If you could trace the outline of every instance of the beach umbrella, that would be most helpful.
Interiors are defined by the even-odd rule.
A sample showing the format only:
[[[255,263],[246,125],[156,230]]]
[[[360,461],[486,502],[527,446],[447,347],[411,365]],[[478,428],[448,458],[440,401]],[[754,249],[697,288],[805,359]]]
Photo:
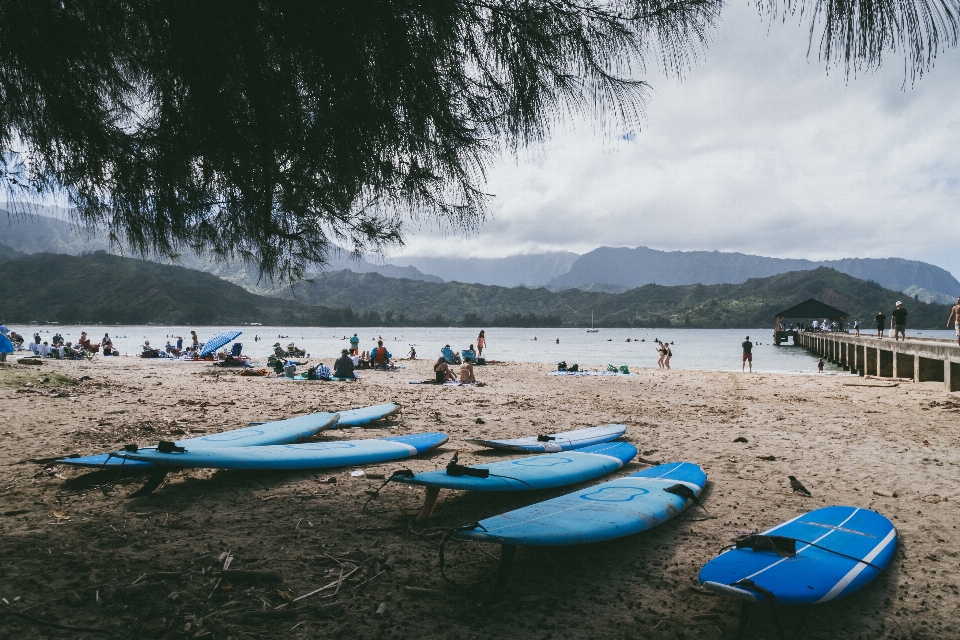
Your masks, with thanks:
[[[200,351],[199,356],[202,357],[208,354],[212,353],[231,342],[243,333],[240,331],[225,331],[213,336],[206,341]]]
[[[7,337],[0,334],[0,353],[14,353],[14,348],[11,342]]]

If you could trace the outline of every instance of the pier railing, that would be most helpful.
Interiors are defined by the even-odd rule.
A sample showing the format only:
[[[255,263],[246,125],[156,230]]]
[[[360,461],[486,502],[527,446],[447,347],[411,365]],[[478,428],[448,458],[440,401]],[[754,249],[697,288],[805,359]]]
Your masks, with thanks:
[[[794,343],[849,371],[864,375],[895,378],[909,378],[918,382],[933,381],[943,382],[947,391],[960,391],[960,345],[947,340],[910,338],[906,340],[896,341],[886,336],[882,339],[862,335],[858,337],[847,333],[828,333],[798,332],[793,335]]]

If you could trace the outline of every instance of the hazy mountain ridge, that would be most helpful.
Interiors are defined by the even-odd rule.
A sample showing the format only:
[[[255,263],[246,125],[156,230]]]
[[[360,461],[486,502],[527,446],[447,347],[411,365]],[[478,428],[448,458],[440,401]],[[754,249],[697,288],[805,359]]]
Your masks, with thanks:
[[[301,284],[282,298],[257,295],[205,272],[97,252],[78,256],[39,253],[12,259],[0,264],[0,316],[10,322],[111,323],[137,324],[146,322],[208,324],[261,322],[267,324],[319,326],[364,326],[387,325],[425,326],[588,326],[593,312],[598,327],[673,327],[706,328],[772,326],[773,314],[811,296],[848,311],[854,317],[870,318],[878,309],[891,310],[900,293],[823,267],[810,271],[798,271],[736,284],[667,286],[647,285],[619,294],[570,290],[555,293],[543,288],[510,288],[453,282],[443,283],[388,278],[376,273],[333,272]],[[941,327],[949,311],[948,306],[910,302],[908,306],[912,328]]]
[[[960,295],[960,282],[944,269],[927,263],[896,258],[872,259],[853,258],[840,260],[816,262],[803,259],[782,259],[738,253],[695,251],[659,251],[647,247],[625,248],[601,247],[581,256],[574,263],[568,272],[557,277],[549,283],[550,288],[581,287],[601,283],[626,287],[635,287],[650,283],[672,286],[697,283],[707,285],[725,283],[737,284],[751,278],[760,278],[793,271],[810,270],[825,266],[863,280],[872,280],[888,288],[902,292],[912,286],[951,296]]]
[[[68,220],[69,210],[53,207],[41,207],[23,206],[10,211],[0,208],[0,240],[14,250],[24,254],[44,253],[76,255],[98,251],[119,255],[141,257],[112,245],[107,239],[85,230]],[[149,256],[148,260],[162,264],[178,266],[209,273],[258,294],[269,295],[286,288],[267,278],[261,278],[256,269],[240,261],[225,262],[187,252],[175,259]],[[377,265],[351,256],[345,251],[339,251],[331,257],[328,270],[348,269],[359,272],[376,272],[388,277],[418,279],[434,282],[443,282],[442,278],[422,273],[413,267],[400,267],[391,264]]]
[[[427,274],[438,275],[446,281],[451,281],[508,287],[523,286],[543,286],[558,276],[567,272],[572,264],[579,258],[579,254],[563,251],[538,254],[529,254],[498,258],[436,257],[397,258],[394,262],[412,266]]]
[[[826,266],[863,280],[873,280],[888,288],[931,302],[955,301],[960,292],[960,282],[944,269],[927,263],[896,258],[855,258],[818,262],[802,259],[785,259],[717,251],[665,252],[644,247],[628,248],[600,247],[583,255],[567,252],[521,255],[504,258],[409,258],[375,264],[342,251],[332,256],[325,272],[334,272],[345,269],[358,273],[377,273],[384,276],[440,283],[451,281],[499,286],[543,286],[554,292],[575,288],[590,292],[620,293],[645,284],[667,285],[741,283],[749,279]],[[41,252],[76,255],[99,250],[125,255],[102,236],[90,233],[67,220],[70,211],[54,207],[17,208],[9,215],[0,208],[0,240],[14,250],[26,254]],[[223,262],[189,253],[176,260],[153,258],[160,264],[173,264],[210,273],[255,293],[265,295],[286,295],[290,288],[260,277],[256,270],[241,262]]]

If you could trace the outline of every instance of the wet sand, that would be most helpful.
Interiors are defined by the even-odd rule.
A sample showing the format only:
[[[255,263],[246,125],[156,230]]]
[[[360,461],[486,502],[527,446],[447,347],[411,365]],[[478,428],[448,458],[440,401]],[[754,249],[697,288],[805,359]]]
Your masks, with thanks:
[[[486,386],[465,388],[407,384],[432,377],[431,362],[418,361],[395,373],[366,373],[358,384],[296,382],[248,377],[202,364],[102,358],[94,362],[46,362],[38,366],[0,366],[0,637],[47,638],[106,637],[94,631],[60,630],[39,623],[111,630],[117,637],[224,638],[731,638],[736,632],[739,603],[697,589],[696,572],[742,529],[763,529],[821,505],[844,504],[871,508],[891,518],[901,533],[901,545],[888,571],[862,591],[835,602],[807,609],[803,638],[938,638],[953,635],[958,605],[958,488],[960,396],[943,392],[942,383],[903,383],[896,387],[843,386],[854,378],[644,370],[629,378],[548,378],[546,364],[503,364],[476,368]],[[422,504],[422,490],[390,484],[364,513],[363,504],[382,480],[350,477],[351,469],[285,473],[191,471],[174,474],[151,496],[129,499],[146,478],[27,461],[72,453],[93,454],[134,442],[143,445],[317,411],[353,408],[392,400],[403,405],[402,419],[368,428],[321,434],[317,439],[360,438],[434,430],[449,433],[450,443],[422,458],[365,468],[367,474],[440,469],[458,448],[465,464],[508,458],[464,443],[466,436],[512,437],[621,421],[644,460],[698,462],[709,475],[703,501],[713,519],[694,508],[650,532],[607,543],[579,547],[520,549],[506,590],[491,597],[490,581],[458,588],[444,582],[438,568],[438,532],[569,491],[485,495],[443,491],[429,529],[407,526]],[[447,544],[448,577],[463,584],[494,577],[497,565],[472,544]],[[287,618],[253,618],[241,612],[268,610],[337,580],[354,569],[334,597],[334,587],[296,603]],[[228,551],[233,557],[230,568],[275,572],[281,584],[218,577]],[[777,637],[771,613],[755,614],[747,638]],[[782,607],[780,615],[788,634],[798,627],[804,611]],[[810,499],[791,493],[787,476],[796,475],[814,495]],[[621,475],[646,467],[632,462]],[[322,608],[340,600],[343,609]]]

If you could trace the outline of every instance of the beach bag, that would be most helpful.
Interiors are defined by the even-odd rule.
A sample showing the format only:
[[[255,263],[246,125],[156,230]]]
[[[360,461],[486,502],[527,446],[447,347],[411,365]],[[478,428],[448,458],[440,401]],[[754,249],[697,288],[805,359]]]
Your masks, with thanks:
[[[316,366],[308,369],[306,373],[307,380],[318,380],[317,368]]]
[[[616,373],[620,371],[617,367],[611,364],[609,364],[608,363],[606,371]]]
[[[568,371],[571,372],[577,372],[579,371],[579,367],[578,364],[573,364],[573,365],[569,367]]]
[[[479,365],[486,365],[486,363],[485,358],[479,357],[476,360],[476,364]]]
[[[619,369],[620,373],[625,374],[629,374],[630,372],[627,365],[622,365]]]
[[[557,364],[557,371],[567,371],[567,365],[565,361],[562,361]]]
[[[890,329],[889,329],[887,333],[889,338],[895,338],[896,336],[896,330],[892,328]]]

